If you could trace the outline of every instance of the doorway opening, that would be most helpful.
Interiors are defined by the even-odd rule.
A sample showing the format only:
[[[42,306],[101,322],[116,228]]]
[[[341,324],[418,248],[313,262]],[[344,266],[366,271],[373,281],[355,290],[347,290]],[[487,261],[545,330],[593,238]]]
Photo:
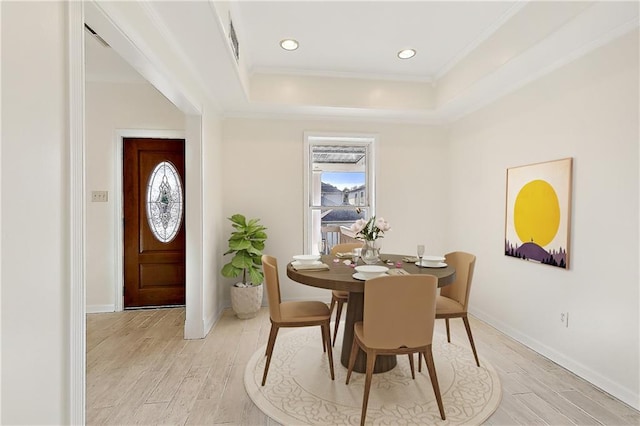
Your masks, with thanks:
[[[130,138],[123,138],[122,195],[123,202],[124,294],[124,309],[185,305],[185,256],[184,191],[185,182],[184,139]]]

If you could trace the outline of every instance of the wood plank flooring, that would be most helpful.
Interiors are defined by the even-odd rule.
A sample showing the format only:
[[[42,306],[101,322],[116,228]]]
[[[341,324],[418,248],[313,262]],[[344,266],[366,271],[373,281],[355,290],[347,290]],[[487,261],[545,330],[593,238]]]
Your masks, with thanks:
[[[231,310],[226,310],[205,340],[183,340],[184,308],[176,308],[87,315],[87,424],[123,425],[144,424],[189,425],[278,425],[254,406],[244,389],[243,378],[245,366],[252,354],[267,341],[270,325],[267,307],[262,309],[256,318],[249,320],[238,320]],[[499,373],[503,388],[503,396],[500,406],[485,424],[494,425],[640,425],[640,413],[472,316],[471,325],[479,356],[488,359]],[[452,342],[465,347],[470,347],[461,320],[451,320]],[[444,333],[444,321],[436,321],[436,327]]]

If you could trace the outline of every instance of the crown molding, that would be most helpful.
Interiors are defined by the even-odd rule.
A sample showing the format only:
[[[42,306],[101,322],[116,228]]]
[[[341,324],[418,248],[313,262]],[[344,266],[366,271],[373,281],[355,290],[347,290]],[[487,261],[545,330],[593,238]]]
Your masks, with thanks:
[[[447,123],[446,119],[440,112],[425,110],[418,111],[396,110],[389,110],[357,108],[306,106],[285,106],[262,108],[256,106],[239,110],[233,110],[227,111],[223,114],[222,119],[246,119],[269,120],[293,120],[351,122],[362,122],[396,124],[435,125],[442,125]]]
[[[640,21],[637,15],[612,26],[582,43],[575,43],[574,47],[562,52],[557,52],[558,59],[543,61],[537,56],[550,57],[549,50],[541,43],[528,50],[526,55],[521,55],[490,74],[475,82],[473,86],[466,89],[466,93],[444,104],[435,108],[440,111],[447,122],[452,123],[486,106],[563,67],[595,50],[612,42],[628,33],[637,29],[640,25]],[[545,43],[555,46],[560,46],[567,40],[571,40],[576,34],[570,30],[588,28],[589,32],[597,30],[590,26],[579,25],[576,21],[577,25],[573,28],[566,27],[546,39]],[[592,16],[601,17],[603,13],[595,8],[589,12]],[[532,72],[520,73],[516,68],[524,69]],[[531,64],[543,64],[535,69]],[[585,36],[579,39],[586,40]],[[588,17],[583,15],[583,19]]]
[[[510,19],[524,8],[531,0],[519,0],[504,13],[490,26],[485,29],[479,36],[451,58],[447,63],[434,74],[433,79],[435,82],[441,78],[472,52],[481,44],[491,37],[495,33]]]
[[[433,79],[429,76],[415,76],[392,74],[361,73],[340,71],[322,70],[310,70],[289,68],[285,69],[266,67],[252,67],[250,71],[250,77],[258,74],[275,75],[285,75],[311,77],[339,78],[346,79],[375,80],[405,82],[414,82],[429,83],[433,84]]]

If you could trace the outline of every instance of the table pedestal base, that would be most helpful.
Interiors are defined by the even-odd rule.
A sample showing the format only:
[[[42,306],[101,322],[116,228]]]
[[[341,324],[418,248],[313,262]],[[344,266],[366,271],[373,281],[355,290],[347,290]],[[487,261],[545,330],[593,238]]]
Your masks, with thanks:
[[[341,363],[344,367],[348,368],[351,349],[354,337],[354,331],[353,327],[356,322],[362,321],[363,317],[364,293],[351,292],[349,295],[342,346],[341,359]],[[383,355],[377,357],[374,369],[374,373],[380,373],[388,371],[394,368],[397,364],[397,360],[395,355]],[[365,352],[359,349],[355,364],[353,370],[360,373],[366,373],[366,356]]]

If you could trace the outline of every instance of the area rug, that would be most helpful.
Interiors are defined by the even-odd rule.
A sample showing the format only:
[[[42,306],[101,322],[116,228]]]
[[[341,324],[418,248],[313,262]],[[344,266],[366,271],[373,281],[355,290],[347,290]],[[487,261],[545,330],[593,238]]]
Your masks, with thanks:
[[[253,355],[247,365],[244,378],[246,391],[257,407],[272,419],[284,425],[336,425],[359,424],[363,397],[364,374],[353,373],[349,385],[345,384],[347,369],[340,364],[340,341],[336,342],[334,353],[335,382],[330,379],[327,356],[323,351],[319,326],[289,330],[281,329],[276,342],[265,387],[261,383],[266,358],[264,345]],[[501,401],[501,386],[497,372],[485,359],[480,358],[481,367],[476,366],[470,348],[447,343],[445,335],[434,333],[433,354],[446,416],[446,421],[441,420],[429,376],[424,363],[421,374],[416,371],[416,379],[412,380],[407,356],[399,356],[397,366],[391,371],[373,376],[366,420],[367,424],[471,425],[480,424],[495,411]]]

